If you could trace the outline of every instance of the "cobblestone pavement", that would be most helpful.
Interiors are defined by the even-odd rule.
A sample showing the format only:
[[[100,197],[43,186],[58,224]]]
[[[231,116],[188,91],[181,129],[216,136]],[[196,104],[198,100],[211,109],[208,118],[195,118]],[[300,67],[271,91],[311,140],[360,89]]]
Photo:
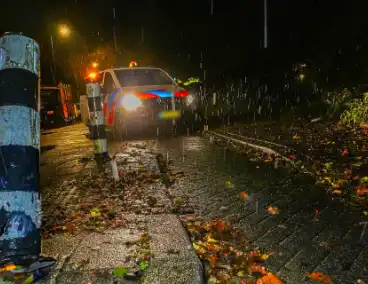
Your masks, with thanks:
[[[81,124],[70,126],[42,132],[41,176],[42,180],[43,239],[42,246],[43,254],[55,257],[58,261],[50,282],[45,283],[129,283],[133,280],[138,280],[136,276],[142,274],[138,264],[149,257],[150,266],[144,274],[146,283],[162,283],[173,284],[202,283],[202,266],[177,216],[173,213],[171,201],[167,196],[165,185],[161,182],[159,170],[153,150],[155,143],[155,139],[142,138],[138,140],[120,141],[108,140],[109,155],[115,157],[121,182],[113,182],[110,163],[108,163],[103,172],[98,172],[93,158],[92,143],[86,136],[88,129]],[[117,266],[129,269],[129,280],[113,277],[111,273]]]
[[[122,185],[113,183],[110,162],[103,173],[97,172],[97,167],[93,157],[92,142],[85,135],[89,130],[81,124],[79,124],[42,133],[41,177],[43,204],[43,231],[47,232],[55,226],[64,226],[67,219],[76,212],[91,207],[92,205],[105,206],[112,210],[112,206],[119,206],[119,212],[125,212],[137,214],[159,214],[171,212],[170,201],[164,193],[164,185],[154,181],[160,177],[158,176],[155,157],[151,151],[154,140],[134,141],[125,142],[119,141],[109,141],[109,153],[116,156],[120,178],[125,180]],[[149,206],[151,202],[155,206]]]
[[[179,177],[171,192],[174,198],[184,199],[199,215],[209,217],[218,216],[229,220],[245,231],[253,245],[272,250],[275,254],[268,260],[267,267],[279,274],[284,283],[308,283],[304,275],[313,271],[324,272],[334,279],[333,283],[356,283],[358,279],[368,281],[368,234],[362,222],[366,221],[359,211],[342,203],[338,200],[334,200],[322,190],[314,185],[313,179],[301,174],[295,174],[284,168],[275,169],[271,164],[257,164],[246,157],[229,151],[198,136],[183,137],[159,140],[156,146],[169,162],[171,171],[184,171],[184,176]],[[269,205],[280,208],[280,213],[272,216],[266,211]],[[246,203],[238,196],[243,191],[250,195]]]

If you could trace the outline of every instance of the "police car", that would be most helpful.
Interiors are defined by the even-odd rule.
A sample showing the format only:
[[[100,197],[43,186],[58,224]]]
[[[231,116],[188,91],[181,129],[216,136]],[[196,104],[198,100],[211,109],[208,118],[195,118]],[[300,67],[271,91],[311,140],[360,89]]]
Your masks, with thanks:
[[[128,128],[137,129],[165,124],[170,124],[174,125],[180,120],[196,115],[196,107],[198,103],[195,94],[191,94],[184,88],[179,86],[175,80],[162,69],[154,67],[137,67],[137,63],[132,62],[129,67],[107,69],[98,74],[101,87],[101,96],[103,103],[104,122],[107,129],[111,129],[116,133],[122,136],[127,133]],[[88,101],[87,96],[81,96],[81,113],[82,119],[87,126],[89,126]]]

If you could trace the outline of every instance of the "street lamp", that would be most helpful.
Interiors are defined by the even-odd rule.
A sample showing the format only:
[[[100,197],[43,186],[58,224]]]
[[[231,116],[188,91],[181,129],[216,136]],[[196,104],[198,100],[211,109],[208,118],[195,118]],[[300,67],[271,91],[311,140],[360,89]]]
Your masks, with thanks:
[[[52,52],[53,60],[53,70],[52,68],[53,74],[53,80],[56,85],[55,71],[56,73],[55,60],[54,42],[53,36],[51,35],[50,34],[50,39]],[[69,37],[69,36],[71,32],[70,28],[66,25],[60,25],[58,31],[59,29],[59,34],[63,37]]]
[[[70,29],[65,25],[61,25],[59,28],[59,32],[61,36],[62,35],[64,37],[68,37],[70,33]]]
[[[92,64],[91,64],[93,68],[97,68],[99,64],[96,62],[92,62]]]

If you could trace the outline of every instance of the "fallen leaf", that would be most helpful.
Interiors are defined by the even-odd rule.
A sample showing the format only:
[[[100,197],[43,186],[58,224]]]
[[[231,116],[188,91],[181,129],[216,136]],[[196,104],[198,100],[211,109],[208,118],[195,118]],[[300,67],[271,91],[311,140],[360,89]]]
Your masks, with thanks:
[[[364,196],[367,192],[368,194],[368,189],[364,187],[362,188],[357,189],[356,193],[357,193],[358,196]]]
[[[217,283],[217,279],[213,276],[212,276],[208,279],[208,283],[211,284],[216,284]]]
[[[299,140],[302,138],[299,136],[295,135],[291,138],[294,140]]]
[[[292,160],[296,160],[296,156],[294,155],[289,155],[288,158]]]
[[[258,265],[252,265],[250,269],[251,269],[252,272],[257,272],[262,274],[265,275],[268,273],[265,268],[265,267]]]
[[[146,261],[141,261],[139,265],[141,271],[143,271],[147,269],[149,265],[150,264]]]
[[[240,192],[240,196],[244,199],[247,199],[249,197],[247,193],[243,192]]]
[[[34,283],[34,279],[35,280],[33,276],[34,275],[32,275],[28,276],[24,281],[23,279],[22,284],[30,284]]]
[[[259,257],[261,261],[265,261],[271,256],[275,253],[271,252],[269,253],[262,253]]]
[[[313,280],[322,282],[327,283],[332,283],[332,279],[323,273],[321,272],[311,272],[313,273],[309,273],[305,275]]]
[[[228,179],[225,183],[226,187],[231,187],[232,185],[231,181],[229,180]]]
[[[368,182],[368,176],[365,176],[361,178],[361,182]]]
[[[124,276],[128,274],[128,269],[124,267],[116,267],[112,272],[113,275],[119,278],[123,278]]]
[[[342,193],[342,190],[336,189],[337,190],[334,190],[333,189],[332,194],[338,195],[342,195],[343,191]]]
[[[0,272],[11,271],[16,269],[16,265],[12,264],[8,264],[4,266],[5,267],[0,268]]]
[[[348,155],[349,154],[349,150],[348,149],[344,149],[344,150],[341,155],[342,156]]]
[[[210,243],[217,243],[218,241],[212,238],[208,237],[207,241]]]
[[[210,263],[213,265],[217,262],[217,257],[213,255],[210,255],[209,258]]]
[[[222,233],[225,229],[225,223],[222,219],[218,224],[217,228],[220,233]]]
[[[276,207],[269,206],[268,208],[268,212],[273,215],[279,214],[280,212],[278,208]]]
[[[256,284],[280,284],[282,283],[280,279],[277,276],[270,272],[268,272],[268,273],[257,280]]]

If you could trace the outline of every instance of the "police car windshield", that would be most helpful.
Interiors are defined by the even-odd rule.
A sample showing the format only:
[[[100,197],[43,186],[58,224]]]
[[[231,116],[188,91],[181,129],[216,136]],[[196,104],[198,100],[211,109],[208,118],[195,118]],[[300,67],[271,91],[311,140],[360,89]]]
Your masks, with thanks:
[[[169,85],[174,83],[165,73],[158,69],[137,69],[131,68],[133,69],[116,70],[114,71],[122,87],[144,86],[149,85]]]

